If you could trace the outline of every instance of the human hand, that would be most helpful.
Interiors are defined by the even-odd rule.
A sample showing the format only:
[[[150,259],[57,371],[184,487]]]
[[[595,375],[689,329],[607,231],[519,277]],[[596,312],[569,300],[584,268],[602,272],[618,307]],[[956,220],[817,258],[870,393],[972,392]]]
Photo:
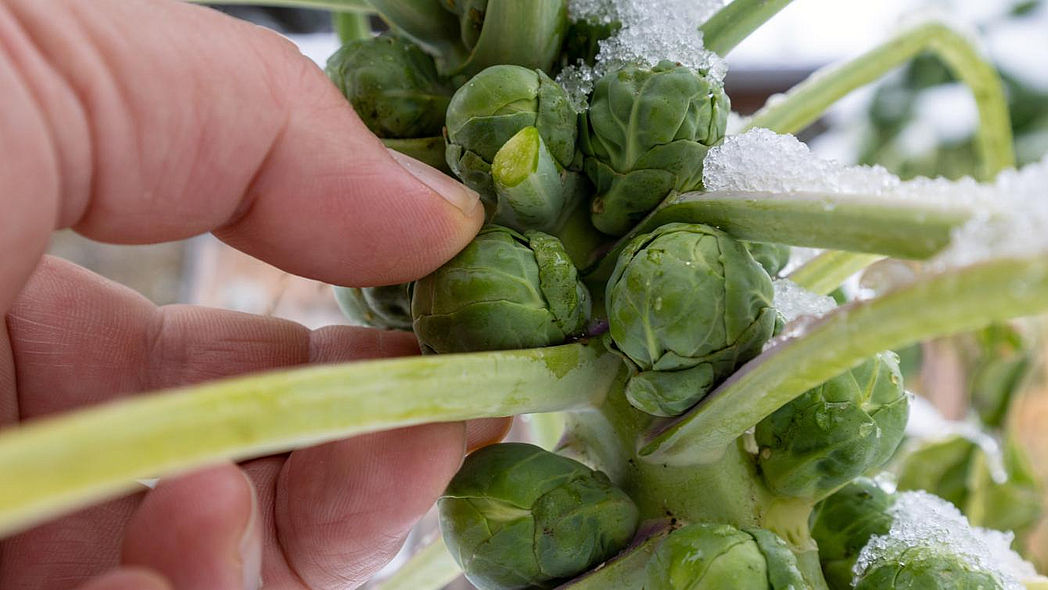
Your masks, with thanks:
[[[364,286],[405,282],[429,273],[467,244],[482,224],[483,210],[475,193],[431,169],[388,152],[366,129],[322,72],[279,36],[206,9],[169,0],[3,0],[0,4],[0,182],[0,308],[7,313],[0,334],[0,427],[140,392],[290,365],[417,353],[411,336],[342,326],[312,332],[288,321],[185,306],[158,308],[136,294],[66,262],[42,256],[52,229],[69,227],[90,238],[114,243],[151,243],[181,239],[209,231],[239,249],[293,273],[336,284]],[[0,588],[121,590],[258,588],[341,589],[361,584],[396,552],[409,528],[433,503],[461,462],[464,448],[499,437],[505,421],[432,425],[366,436],[161,481],[156,489],[89,509],[0,542]]]

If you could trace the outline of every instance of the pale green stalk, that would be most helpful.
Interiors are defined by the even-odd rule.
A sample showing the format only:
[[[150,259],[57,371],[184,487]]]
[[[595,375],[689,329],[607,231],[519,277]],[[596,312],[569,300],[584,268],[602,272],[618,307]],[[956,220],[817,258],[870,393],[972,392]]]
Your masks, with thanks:
[[[820,70],[782,96],[770,102],[749,120],[745,130],[761,127],[780,133],[797,133],[821,117],[830,106],[854,90],[876,81],[887,73],[926,51],[932,52],[947,66],[954,75],[972,90],[981,122],[975,139],[979,166],[976,175],[983,180],[991,180],[1002,170],[1016,166],[1010,117],[1004,87],[996,70],[970,39],[942,23],[929,22],[904,32],[878,47],[851,61]],[[838,271],[823,267],[822,272],[837,276],[856,268],[863,259],[838,256],[833,259],[842,267]]]
[[[728,445],[756,423],[802,393],[847,370],[880,351],[901,347],[926,339],[965,332],[996,322],[1048,311],[1048,259],[1042,255],[1021,259],[1002,259],[930,275],[875,299],[849,304],[803,328],[803,335],[782,341],[746,365],[694,409],[643,444],[641,455],[651,462],[708,461],[716,459]]]
[[[734,0],[715,14],[699,28],[703,35],[704,47],[721,56],[725,56],[741,42],[781,10],[790,4],[793,0]]]
[[[619,253],[633,236],[651,231],[664,224],[675,222],[706,224],[723,230],[738,239],[759,242],[771,242],[816,248],[845,250],[903,258],[926,259],[949,244],[952,230],[967,221],[976,213],[996,214],[987,204],[976,205],[959,200],[923,199],[917,196],[900,197],[822,192],[771,193],[765,192],[717,191],[688,193],[672,196],[624,238],[587,273],[587,280],[606,280],[612,273]]]
[[[370,22],[370,16],[366,13],[346,11],[348,12],[336,12],[333,16],[333,24],[340,41],[344,44],[357,40],[366,39],[370,38],[372,34]]]
[[[796,133],[817,120],[834,103],[853,91],[875,81],[924,52],[930,51],[943,61],[954,75],[972,90],[978,107],[980,124],[976,139],[976,148],[981,161],[977,176],[982,180],[990,180],[1003,170],[1014,166],[1015,160],[1010,118],[1003,84],[995,68],[974,45],[969,38],[938,22],[929,22],[908,30],[862,56],[843,64],[820,70],[778,99],[770,102],[749,120],[746,129],[761,127],[780,133]]]
[[[442,537],[438,535],[434,541],[414,555],[392,575],[381,583],[374,587],[374,590],[439,590],[449,584],[461,575],[463,572],[447,549]]]
[[[822,295],[829,295],[851,276],[878,261],[884,259],[883,255],[865,254],[860,254],[838,251],[828,251],[820,254],[791,273],[787,278],[809,291]]]
[[[208,4],[236,4],[262,6],[292,7],[318,9],[346,12],[371,13],[376,12],[366,0],[186,0],[191,3]]]
[[[600,403],[623,363],[596,342],[533,350],[418,357],[306,368],[239,378],[130,399],[0,430],[0,536],[16,532],[46,519],[133,490],[137,479],[166,476],[204,465],[276,453],[349,436],[417,424],[565,410]]]

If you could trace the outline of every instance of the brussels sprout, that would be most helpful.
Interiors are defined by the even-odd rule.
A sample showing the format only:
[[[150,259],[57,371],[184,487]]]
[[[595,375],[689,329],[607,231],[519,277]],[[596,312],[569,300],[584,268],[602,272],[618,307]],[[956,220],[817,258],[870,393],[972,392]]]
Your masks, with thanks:
[[[526,127],[511,138],[496,154],[492,164],[491,172],[498,199],[493,216],[493,222],[520,231],[531,229],[543,231],[554,231],[563,223],[565,213],[576,210],[574,206],[580,199],[576,197],[579,178],[576,174],[562,169],[553,158],[535,127]]]
[[[582,115],[580,145],[585,157],[585,171],[598,189],[592,204],[592,219],[597,229],[612,235],[624,235],[673,191],[683,192],[701,188],[703,161],[709,148],[721,141],[725,133],[730,103],[721,83],[700,72],[669,62],[663,62],[654,68],[627,66],[604,75],[595,85],[588,111]]]
[[[968,498],[969,474],[977,447],[971,441],[958,436],[932,441],[910,441],[905,446],[898,459],[893,465],[893,471],[897,473],[897,486],[900,491],[917,490],[924,490],[948,501],[963,511]]]
[[[446,545],[471,582],[482,590],[513,590],[529,588],[553,588],[561,580],[575,576],[611,558],[628,545],[637,529],[639,512],[632,500],[612,484],[605,474],[592,470],[578,462],[546,451],[530,444],[504,443],[483,448],[468,456],[438,504],[441,527]]]
[[[718,590],[730,588],[734,590],[800,590],[808,587],[799,570],[795,557],[783,540],[769,531],[758,529],[737,529],[729,525],[697,524],[679,529],[670,534],[647,563],[645,590]]]
[[[758,459],[764,480],[771,490],[780,495],[817,500],[856,477],[887,462],[902,441],[909,412],[909,402],[894,353],[885,352],[809,391],[782,407],[757,425],[755,436],[760,451]]]
[[[628,382],[626,394],[631,404],[647,413],[663,416],[677,415],[688,409],[743,363],[758,355],[774,330],[777,314],[772,306],[773,290],[770,278],[743,245],[722,232],[706,226],[672,223],[635,238],[624,248],[605,292],[611,340],[638,373]]]
[[[350,42],[337,51],[327,62],[326,73],[351,103],[354,109],[369,129],[381,138],[398,139],[434,137],[441,134],[446,112],[451,99],[451,91],[440,81],[433,59],[412,43],[396,37],[389,35]]]
[[[964,556],[920,545],[902,553],[897,560],[881,563],[869,569],[855,584],[855,590],[1005,590],[1004,585],[991,573],[973,566]]]
[[[825,579],[831,590],[851,590],[854,575],[853,568],[860,553],[874,535],[887,535],[894,519],[888,512],[894,501],[894,496],[886,491],[873,481],[866,478],[858,478],[817,505],[812,515],[811,535],[818,545],[820,559]]]
[[[410,283],[390,286],[369,288],[355,288],[335,287],[336,300],[344,314],[350,319],[364,326],[394,330],[412,331],[412,319],[410,309]]]
[[[558,239],[532,230],[523,235],[504,227],[488,226],[461,253],[432,274],[416,282],[411,299],[414,330],[425,352],[446,353],[529,348],[558,344],[583,332],[589,317],[591,303],[589,293],[578,278],[576,269]]]
[[[743,242],[743,244],[753,257],[765,270],[770,276],[775,277],[787,266],[791,255],[791,250],[790,246],[782,244],[749,242]]]
[[[577,116],[564,89],[541,71],[510,65],[500,65],[487,68],[475,76],[454,94],[447,112],[447,162],[452,171],[468,186],[479,192],[490,205],[494,205],[495,191],[491,175],[491,166],[497,152],[515,135],[527,127],[535,127],[554,160],[563,168],[569,168],[576,156]]]

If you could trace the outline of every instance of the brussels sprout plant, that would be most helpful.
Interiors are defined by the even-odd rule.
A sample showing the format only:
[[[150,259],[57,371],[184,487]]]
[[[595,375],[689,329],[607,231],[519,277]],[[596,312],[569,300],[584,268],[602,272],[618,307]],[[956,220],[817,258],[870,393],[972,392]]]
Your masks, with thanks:
[[[522,415],[559,417],[564,433],[544,448],[520,442],[493,445],[470,454],[438,503],[443,538],[417,556],[427,571],[461,572],[481,590],[933,589],[1043,587],[1032,569],[1001,567],[971,547],[908,535],[905,509],[918,492],[895,492],[870,479],[891,459],[903,438],[911,402],[893,349],[1048,311],[1048,215],[1043,204],[1048,162],[1015,171],[1006,97],[999,76],[967,35],[935,20],[922,21],[854,60],[818,73],[728,132],[729,103],[721,58],[791,0],[266,0],[273,3],[334,9],[345,44],[328,62],[327,74],[364,121],[388,146],[443,168],[482,194],[489,222],[470,245],[433,274],[407,285],[337,289],[340,304],[359,324],[415,332],[423,356],[287,370],[137,397],[0,431],[0,534],[12,534],[52,517],[133,490],[136,482],[223,460],[242,459],[406,425]],[[789,135],[803,130],[841,97],[930,51],[974,92],[980,119],[973,181],[902,181],[879,168],[845,168],[816,158]],[[919,271],[889,291],[836,304],[827,297],[863,268],[885,257],[909,260]],[[1007,498],[1028,498],[1027,488],[978,477],[972,489],[1005,491],[961,498],[978,523],[1009,522]],[[1009,364],[981,371],[989,411],[1004,404],[993,385],[1015,380]],[[436,590],[448,575],[387,581],[384,589]],[[959,512],[946,514],[959,537],[981,535]],[[792,246],[820,249],[816,258],[788,266]],[[376,14],[389,30],[375,37],[362,19]],[[967,471],[975,456],[962,447],[959,460]],[[1005,548],[1005,563],[1024,563]]]

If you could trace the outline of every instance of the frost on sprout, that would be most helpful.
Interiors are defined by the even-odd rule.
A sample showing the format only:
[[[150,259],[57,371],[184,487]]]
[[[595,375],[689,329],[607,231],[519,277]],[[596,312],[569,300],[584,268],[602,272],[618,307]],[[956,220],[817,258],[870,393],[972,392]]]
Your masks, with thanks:
[[[1036,575],[1032,567],[1010,549],[1013,534],[972,527],[965,516],[949,502],[923,491],[900,492],[890,512],[894,520],[888,535],[873,536],[860,553],[853,571],[857,578],[879,564],[905,562],[907,549],[919,547],[929,548],[956,555],[974,567],[987,572],[996,577],[1006,590],[1024,590],[1021,580]]]
[[[833,298],[819,295],[804,288],[789,279],[777,279],[773,281],[774,293],[774,306],[784,318],[787,323],[791,322],[805,316],[816,318],[820,317],[835,309],[837,305]]]
[[[664,60],[673,61],[721,80],[726,72],[726,66],[720,58],[704,48],[698,27],[725,4],[725,0],[570,0],[569,13],[573,21],[584,20],[595,23],[621,23],[621,28],[615,35],[601,42],[594,68],[583,64],[571,65],[564,69],[557,79],[570,93],[576,106],[584,104],[586,96],[592,91],[593,83],[607,72],[628,64],[654,66]]]

